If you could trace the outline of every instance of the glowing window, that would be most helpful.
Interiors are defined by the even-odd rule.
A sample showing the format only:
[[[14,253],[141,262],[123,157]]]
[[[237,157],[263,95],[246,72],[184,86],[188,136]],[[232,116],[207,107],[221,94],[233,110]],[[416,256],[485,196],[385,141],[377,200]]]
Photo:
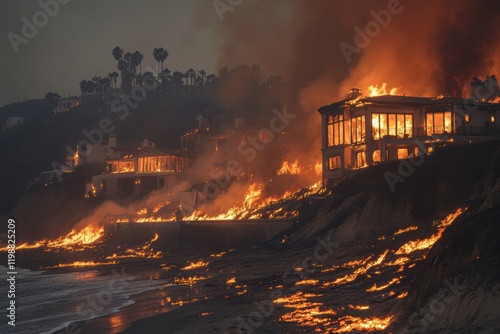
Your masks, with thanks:
[[[329,170],[333,170],[340,169],[341,167],[341,159],[339,156],[329,157],[328,164]]]
[[[385,114],[373,113],[372,116],[372,136],[374,140],[378,140],[382,138],[387,135],[394,136],[398,138],[409,138],[413,136],[413,114]]]
[[[495,116],[491,116],[490,121],[491,123],[495,123],[496,119],[495,120]]]
[[[341,145],[345,143],[344,128],[344,124],[343,115],[337,115],[333,116],[329,116],[328,119],[327,131],[328,137],[328,146],[334,146]]]
[[[365,167],[367,165],[366,162],[366,155],[364,151],[360,152],[359,151],[356,155],[356,167],[359,168]]]
[[[352,132],[351,130],[352,137],[352,141],[353,143],[357,143],[365,141],[366,137],[365,126],[365,116],[360,116],[352,119]]]
[[[451,134],[453,129],[452,120],[452,112],[438,112],[436,113],[428,113],[426,116],[426,129],[427,135],[440,134],[446,132]]]
[[[464,118],[465,122],[465,123],[469,123],[470,121],[470,115],[469,114],[465,114]]]
[[[406,159],[408,156],[408,149],[406,148],[398,148],[398,159]]]
[[[381,150],[375,150],[373,153],[373,162],[381,162]]]

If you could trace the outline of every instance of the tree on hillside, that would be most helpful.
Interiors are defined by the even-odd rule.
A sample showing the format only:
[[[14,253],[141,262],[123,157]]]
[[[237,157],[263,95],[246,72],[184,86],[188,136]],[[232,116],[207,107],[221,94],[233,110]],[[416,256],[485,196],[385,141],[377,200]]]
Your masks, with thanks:
[[[187,71],[188,75],[188,76],[190,80],[190,85],[193,86],[196,74],[194,73],[196,73],[193,68],[191,68]]]
[[[159,75],[159,80],[161,89],[163,92],[164,87],[167,87],[167,95],[169,94],[169,90],[170,82],[172,81],[171,72],[168,68],[165,68]],[[166,82],[166,86],[165,84]]]
[[[58,103],[61,98],[62,97],[58,94],[53,92],[49,92],[45,94],[45,99],[50,105],[51,109],[54,109],[56,106],[57,108]]]
[[[172,76],[174,86],[175,86],[177,96],[179,95],[179,91],[182,86],[183,82],[183,78],[184,76],[181,72],[177,71],[175,71]]]

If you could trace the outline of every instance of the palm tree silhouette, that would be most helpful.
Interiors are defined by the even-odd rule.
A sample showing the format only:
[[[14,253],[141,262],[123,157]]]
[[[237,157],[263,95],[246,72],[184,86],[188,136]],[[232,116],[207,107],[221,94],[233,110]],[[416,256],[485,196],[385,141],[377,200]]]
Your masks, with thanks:
[[[164,48],[155,48],[153,52],[153,55],[155,59],[158,63],[158,73],[160,73],[163,69],[163,62],[165,61],[169,54],[168,53]]]
[[[142,64],[143,54],[138,51],[135,51],[133,55],[133,63],[139,66],[140,71],[139,74],[142,75]]]
[[[204,83],[204,80],[206,73],[204,70],[200,70],[199,73],[201,77],[201,85],[205,84]]]
[[[114,88],[116,92],[117,87],[117,83],[116,82],[118,77],[118,73],[115,71],[108,73],[108,76],[112,83],[114,83]]]
[[[115,59],[115,60],[120,61],[118,60],[122,59],[123,54],[124,50],[117,46],[113,49],[112,54]]]

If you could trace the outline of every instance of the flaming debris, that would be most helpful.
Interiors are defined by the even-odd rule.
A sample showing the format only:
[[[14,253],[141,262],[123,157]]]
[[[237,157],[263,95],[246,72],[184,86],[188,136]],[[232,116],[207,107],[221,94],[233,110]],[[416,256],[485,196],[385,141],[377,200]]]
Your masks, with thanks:
[[[180,270],[190,270],[197,269],[201,268],[206,267],[208,266],[208,262],[205,262],[201,260],[197,262],[190,262],[190,264]]]
[[[158,240],[159,237],[157,233],[155,233],[154,237],[143,245],[143,246],[135,248],[130,248],[125,250],[125,252],[119,255],[115,253],[111,256],[107,256],[106,259],[112,259],[133,258],[150,258],[148,259],[157,258],[161,258],[164,254],[160,251],[155,252],[151,246],[154,242]]]

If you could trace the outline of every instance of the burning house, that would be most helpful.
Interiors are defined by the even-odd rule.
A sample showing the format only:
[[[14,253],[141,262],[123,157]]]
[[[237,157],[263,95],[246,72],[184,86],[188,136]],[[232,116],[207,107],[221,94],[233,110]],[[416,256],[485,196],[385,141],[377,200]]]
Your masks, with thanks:
[[[100,194],[106,196],[121,195],[140,195],[145,194],[155,189],[166,188],[179,181],[181,175],[189,161],[189,156],[182,152],[174,150],[160,149],[155,147],[154,143],[144,140],[142,147],[134,152],[124,154],[118,158],[109,159],[105,160],[107,164],[107,172],[93,177],[91,184],[87,185],[87,193],[95,196]]]
[[[454,97],[421,97],[390,95],[364,97],[359,89],[353,88],[346,99],[318,108],[322,118],[322,149],[323,181],[324,185],[330,185],[337,179],[344,177],[350,171],[390,160],[402,159],[423,154],[429,154],[436,143],[468,143],[481,140],[490,140],[492,136],[499,136],[498,118],[500,109],[500,104],[488,102],[487,98],[480,99],[476,94],[469,99]],[[478,92],[477,87],[486,89],[497,80],[492,75],[484,82],[476,79],[471,83],[472,92]],[[495,87],[498,91],[498,82]]]

